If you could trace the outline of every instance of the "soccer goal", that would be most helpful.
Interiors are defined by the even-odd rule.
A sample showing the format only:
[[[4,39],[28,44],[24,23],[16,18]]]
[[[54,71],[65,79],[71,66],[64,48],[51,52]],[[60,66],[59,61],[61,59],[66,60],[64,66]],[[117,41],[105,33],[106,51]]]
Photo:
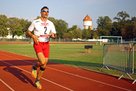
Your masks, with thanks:
[[[108,39],[108,42],[111,43],[122,43],[122,36],[100,36],[100,39]]]

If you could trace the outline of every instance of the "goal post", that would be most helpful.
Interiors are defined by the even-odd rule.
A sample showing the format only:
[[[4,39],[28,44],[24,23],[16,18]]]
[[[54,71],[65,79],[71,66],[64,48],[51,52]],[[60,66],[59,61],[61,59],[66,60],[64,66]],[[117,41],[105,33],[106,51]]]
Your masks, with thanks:
[[[100,36],[100,39],[108,39],[108,42],[111,43],[122,43],[122,36]]]

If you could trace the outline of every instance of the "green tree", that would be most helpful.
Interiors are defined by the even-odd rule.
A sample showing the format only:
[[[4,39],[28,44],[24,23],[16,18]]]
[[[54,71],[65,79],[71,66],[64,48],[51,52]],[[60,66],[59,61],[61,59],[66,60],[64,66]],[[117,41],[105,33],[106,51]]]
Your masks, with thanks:
[[[22,28],[22,32],[21,33],[23,32],[26,37],[30,37],[26,34],[26,30],[27,32],[29,25],[30,27],[31,22],[27,20],[21,19],[20,22]]]
[[[63,38],[63,33],[67,32],[68,26],[68,24],[63,20],[57,20],[57,23],[56,28],[58,33],[58,37],[61,38]]]
[[[127,11],[120,11],[122,12],[118,12],[116,17],[114,17],[114,20],[118,20],[116,21],[123,23],[124,22],[130,17],[128,13],[125,12]]]
[[[123,38],[127,40],[133,40],[131,39],[136,38],[136,18],[135,20],[133,16],[132,19],[126,21],[123,28],[121,29],[122,31],[121,30]]]
[[[22,32],[23,26],[22,28],[21,22],[18,18],[12,17],[14,18],[9,18],[8,24],[10,29],[10,33],[12,34],[12,38],[14,38],[15,35],[19,36],[23,34],[23,30]]]
[[[23,19],[20,19],[20,24],[22,28],[22,31],[25,32],[27,31],[29,26],[30,26],[31,22],[27,20]]]
[[[131,21],[133,26],[132,32],[133,30],[132,34],[133,32],[133,38],[136,38],[136,17],[132,17]]]
[[[8,35],[8,28],[7,24],[8,18],[4,15],[0,15],[0,36],[4,37]]]
[[[82,38],[82,33],[81,29],[76,26],[78,25],[73,25],[72,27],[68,29],[66,33],[64,33],[63,38],[67,39],[78,38]]]
[[[50,20],[54,23],[57,33],[57,38],[63,38],[63,34],[67,32],[68,26],[67,22],[63,21],[65,20],[59,19],[59,20],[52,17],[49,17],[49,21]]]
[[[111,33],[114,33],[115,36],[115,34],[123,37],[123,39],[131,39],[132,37],[132,26],[133,28],[131,21],[129,19],[130,15],[129,17],[129,14],[124,11],[120,11],[122,12],[118,12],[116,17],[114,17],[115,23],[114,21]]]
[[[86,29],[82,30],[82,38],[85,39],[90,39],[91,37],[91,30],[89,29]]]
[[[102,36],[106,35],[106,36],[110,35],[110,31],[112,27],[112,20],[107,16],[102,17],[102,16],[98,18],[97,23],[98,24],[97,28],[99,32],[99,36],[101,36],[104,35]]]
[[[118,22],[113,22],[111,32],[110,30],[110,35],[115,36],[121,36],[120,26]]]
[[[93,37],[94,39],[98,39],[99,38],[98,34],[98,30],[96,29],[94,29],[93,32]]]
[[[78,29],[73,30],[73,38],[82,38],[82,32],[80,28],[76,28]]]
[[[133,39],[133,25],[130,23],[126,23],[125,25],[121,30],[122,37],[127,40]]]
[[[67,32],[63,34],[63,38],[67,40],[71,40],[73,37],[72,36],[72,32]]]

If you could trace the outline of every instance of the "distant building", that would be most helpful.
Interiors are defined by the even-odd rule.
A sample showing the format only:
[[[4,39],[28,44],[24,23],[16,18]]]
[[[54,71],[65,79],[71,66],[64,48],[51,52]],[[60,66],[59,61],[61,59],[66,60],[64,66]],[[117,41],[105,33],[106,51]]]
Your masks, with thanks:
[[[12,36],[11,32],[10,31],[9,32],[10,28],[7,28],[8,32],[8,35],[4,37],[1,37],[0,35],[0,39],[13,39]],[[24,34],[20,36],[15,35],[14,38],[15,39],[26,39],[26,35]]]
[[[83,20],[83,23],[84,29],[88,29],[92,30],[93,28],[92,24],[92,20],[90,16],[86,15]]]

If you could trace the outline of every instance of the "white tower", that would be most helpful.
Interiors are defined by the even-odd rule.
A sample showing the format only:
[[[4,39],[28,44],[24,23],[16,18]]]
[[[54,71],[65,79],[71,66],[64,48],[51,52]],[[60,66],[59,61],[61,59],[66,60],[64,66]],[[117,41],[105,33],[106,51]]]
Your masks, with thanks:
[[[84,29],[89,29],[89,27],[91,31],[93,29],[92,24],[92,18],[91,20],[90,16],[86,15],[84,19],[83,18],[83,23]]]

